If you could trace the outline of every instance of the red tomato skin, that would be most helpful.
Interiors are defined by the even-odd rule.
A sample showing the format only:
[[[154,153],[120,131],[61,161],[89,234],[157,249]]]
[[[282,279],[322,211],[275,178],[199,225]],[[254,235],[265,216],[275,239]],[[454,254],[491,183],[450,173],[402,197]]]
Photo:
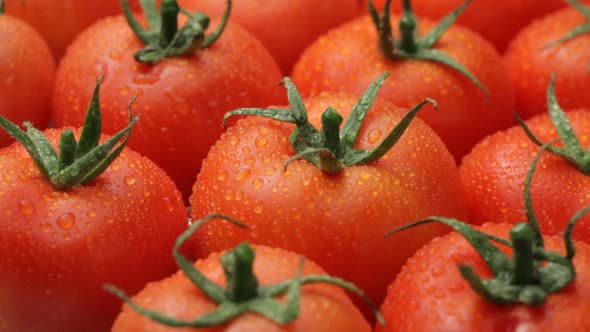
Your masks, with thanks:
[[[0,62],[0,114],[19,126],[26,121],[33,123],[38,128],[43,129],[47,126],[50,113],[51,97],[55,76],[55,63],[46,42],[28,23],[7,14],[0,15]],[[0,147],[4,147],[15,141],[8,134],[3,131],[0,134]]]
[[[170,253],[175,240],[186,228],[186,212],[180,194],[169,177],[152,162],[127,148],[104,173],[88,185],[77,186],[66,192],[58,192],[44,179],[20,143],[0,150],[0,226],[3,230],[0,234],[0,295],[0,331],[106,331],[116,316],[120,302],[101,288],[104,283],[114,283],[134,292],[139,290],[146,282],[164,277],[176,269]],[[49,128],[46,132],[51,142],[56,143],[60,132]]]
[[[331,176],[323,174],[315,165],[303,160],[293,161],[283,173],[284,162],[295,153],[287,140],[293,128],[291,124],[281,124],[273,120],[252,117],[237,122],[235,126],[227,130],[211,150],[197,178],[190,201],[192,218],[198,218],[215,211],[233,216],[250,227],[248,232],[240,231],[222,221],[209,223],[196,235],[194,243],[196,255],[201,256],[233,246],[243,241],[278,247],[302,253],[322,266],[331,274],[353,282],[362,289],[378,304],[383,298],[387,285],[408,257],[431,238],[444,232],[446,228],[435,225],[401,234],[398,242],[382,239],[386,232],[409,221],[435,214],[466,216],[463,194],[454,162],[438,136],[419,119],[415,119],[398,143],[379,161],[366,165],[348,167],[339,175]],[[406,112],[378,98],[368,114],[357,141],[357,148],[375,148]],[[320,113],[331,105],[346,118],[357,99],[346,95],[326,93],[306,100],[310,121],[318,129]]]
[[[481,278],[491,278],[491,273],[480,257],[464,238],[454,232],[443,237],[434,239],[410,258],[388,290],[387,296],[380,309],[389,323],[386,328],[376,327],[375,332],[433,331],[442,332],[480,331],[485,332],[512,331],[532,331],[539,332],[562,331],[573,331],[580,332],[590,330],[590,321],[586,318],[590,308],[590,246],[584,242],[575,241],[576,253],[574,260],[576,267],[576,280],[569,286],[563,290],[550,296],[545,304],[537,308],[524,305],[497,305],[487,301],[472,290],[461,276],[456,264],[466,264],[472,267]],[[481,229],[491,234],[509,238],[510,224],[486,223]],[[546,249],[565,253],[564,244],[561,236],[545,237]]]
[[[343,290],[336,286],[323,283],[315,283],[302,286],[301,290],[299,318],[287,325],[281,326],[261,316],[249,313],[218,327],[208,328],[178,328],[163,326],[135,313],[125,304],[112,329],[113,332],[133,331],[140,332],[144,331],[157,332],[173,331],[184,332],[194,331],[205,332],[228,332],[232,331],[255,332],[309,332],[339,331],[348,332],[369,332],[371,327]],[[215,310],[217,305],[208,298],[180,272],[160,281],[150,283],[133,298],[138,304],[179,319],[190,320]],[[295,277],[301,256],[292,252],[281,249],[252,245],[255,252],[254,271],[260,285],[274,284]],[[217,284],[225,287],[225,278],[220,261],[221,253],[213,253],[207,257],[196,262],[195,267],[208,278]],[[314,274],[326,274],[323,269],[310,260],[306,260],[303,269],[303,275]]]
[[[266,47],[276,60],[285,75],[289,74],[302,51],[319,36],[330,29],[352,19],[357,15],[360,5],[358,0],[321,0],[273,1],[241,0],[233,3],[230,19],[244,27],[259,39]],[[199,10],[212,15],[221,15],[226,8],[226,0],[180,0],[180,4],[191,10]],[[254,12],[256,19],[252,19]]]
[[[487,137],[475,146],[471,153],[464,158],[460,170],[461,179],[465,190],[469,209],[470,223],[481,224],[490,220],[508,223],[515,223],[526,220],[523,200],[524,182],[531,163],[539,147],[530,141],[520,126],[516,126],[507,130],[496,133]],[[567,161],[547,152],[540,160],[534,175],[531,190],[533,207],[537,210],[540,226],[544,233],[552,235],[560,234],[565,228],[570,216],[590,203],[590,179]],[[565,113],[579,138],[582,146],[586,149],[590,146],[590,112],[586,110],[578,110]],[[533,117],[525,122],[542,142],[548,142],[558,137],[549,116],[546,114]],[[573,238],[590,243],[590,217],[585,216],[577,223]]]
[[[86,106],[91,97],[92,86],[99,75],[105,75],[104,82],[101,87],[101,102],[104,132],[115,133],[128,122],[127,105],[132,96],[140,95],[133,107],[134,113],[141,115],[141,120],[134,129],[129,146],[151,159],[171,176],[184,196],[188,197],[202,161],[210,147],[223,132],[221,121],[224,113],[239,107],[257,106],[261,107],[285,102],[284,89],[278,85],[282,77],[271,56],[257,40],[238,26],[229,24],[220,39],[209,48],[188,56],[164,59],[155,66],[137,63],[132,55],[143,46],[131,30],[122,16],[103,20],[92,26],[76,39],[62,60],[58,69],[53,104],[53,118],[57,126],[81,125],[84,120]],[[211,26],[216,27],[219,21],[213,20]]]
[[[443,36],[435,48],[455,59],[469,70],[486,86],[490,93],[490,99],[488,103],[483,92],[469,80],[448,66],[432,62],[411,60],[392,61],[383,57],[378,49],[377,33],[370,16],[364,16],[330,31],[322,36],[306,49],[295,66],[292,77],[302,93],[311,95],[330,90],[353,92],[363,91],[375,78],[386,71],[391,74],[381,90],[381,95],[387,100],[402,107],[412,107],[426,97],[434,99],[439,103],[439,112],[429,105],[417,115],[433,128],[445,143],[457,161],[470,150],[473,145],[486,135],[507,127],[515,123],[512,113],[513,101],[513,94],[508,75],[501,58],[490,44],[475,33],[458,26],[451,26]],[[434,22],[420,18],[420,36],[432,29]],[[393,17],[392,26],[397,26],[398,18]]]
[[[514,39],[505,56],[505,61],[511,75],[515,92],[516,110],[522,118],[528,118],[534,115],[544,113],[546,109],[546,91],[552,73],[556,75],[555,89],[557,98],[561,106],[565,109],[590,107],[590,95],[580,92],[587,90],[590,85],[590,77],[587,70],[590,60],[590,34],[582,34],[567,42],[546,48],[548,44],[562,37],[577,26],[585,22],[585,17],[574,8],[566,8],[536,21],[521,30]]]

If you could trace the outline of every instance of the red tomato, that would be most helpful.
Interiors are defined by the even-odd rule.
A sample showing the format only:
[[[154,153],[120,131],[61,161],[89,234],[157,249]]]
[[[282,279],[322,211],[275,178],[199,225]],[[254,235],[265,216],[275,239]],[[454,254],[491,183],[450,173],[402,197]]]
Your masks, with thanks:
[[[290,73],[293,65],[306,46],[310,44],[320,35],[332,28],[356,16],[360,6],[358,0],[324,0],[320,1],[312,0],[282,1],[239,0],[234,3],[231,16],[231,21],[240,24],[258,38],[267,48],[277,61],[284,74]],[[180,3],[192,10],[198,10],[215,15],[221,15],[225,7],[226,0],[180,0]]]
[[[575,242],[576,255],[573,260],[576,273],[575,281],[566,288],[549,296],[543,305],[536,307],[524,304],[500,305],[490,302],[474,292],[466,280],[461,275],[456,265],[464,264],[473,268],[476,274],[482,278],[488,278],[493,275],[480,256],[467,241],[457,231],[445,236],[436,238],[410,258],[389,289],[381,310],[389,324],[385,328],[377,327],[376,331],[462,332],[530,331],[540,332],[561,331],[590,331],[590,321],[586,318],[590,308],[590,246],[581,242]],[[512,225],[489,223],[479,229],[493,235],[506,237]],[[546,249],[564,253],[564,242],[561,237],[550,236],[545,238]],[[507,253],[511,252],[504,247],[500,246]]]
[[[133,54],[144,47],[121,15],[100,21],[81,34],[72,44],[59,65],[53,102],[53,117],[57,126],[80,125],[84,119],[83,107],[90,98],[90,80],[104,74],[101,102],[105,121],[104,131],[112,134],[128,121],[125,106],[132,95],[140,94],[135,107],[141,118],[128,145],[153,160],[171,176],[184,196],[188,197],[202,161],[210,147],[223,131],[221,120],[224,113],[240,106],[264,106],[283,102],[284,97],[278,84],[281,78],[280,71],[268,51],[253,37],[238,26],[229,23],[221,37],[210,47],[185,56],[165,58],[155,65],[136,62]],[[211,27],[217,27],[220,21],[212,20]]]
[[[364,165],[349,166],[337,174],[327,174],[307,160],[293,160],[284,171],[284,164],[296,153],[288,141],[294,125],[257,117],[248,117],[227,130],[212,148],[197,178],[190,201],[193,218],[215,212],[227,214],[247,224],[250,232],[239,232],[227,223],[215,222],[205,225],[194,242],[196,252],[201,256],[233,246],[242,241],[278,247],[302,253],[322,266],[330,273],[355,283],[377,303],[383,298],[386,286],[408,257],[428,240],[442,232],[444,228],[430,227],[401,234],[398,242],[382,238],[385,231],[411,220],[432,214],[465,215],[463,195],[454,161],[439,137],[422,121],[415,119],[394,147],[378,160]],[[355,149],[375,149],[407,112],[378,98],[368,113],[357,140],[353,141]],[[310,122],[317,128],[322,112],[330,106],[335,107],[346,119],[357,99],[345,94],[325,93],[305,100]]]
[[[7,13],[14,15],[26,21],[34,27],[44,38],[48,43],[54,56],[57,60],[61,58],[70,42],[84,29],[99,19],[111,15],[119,14],[121,11],[121,4],[120,0],[63,0],[59,1],[51,0],[37,0],[15,1],[7,0],[6,5]],[[138,0],[127,0],[136,8],[138,8]]]
[[[458,18],[457,23],[470,29],[480,34],[492,43],[501,54],[505,51],[513,37],[524,27],[536,18],[541,17],[565,6],[565,0],[512,0],[499,2],[495,0],[477,0],[472,2],[462,15]],[[412,0],[412,5],[418,15],[434,19],[440,19],[447,15],[450,11],[460,6],[466,0]],[[401,10],[400,1],[393,1],[393,10],[399,13]],[[375,7],[382,8],[386,0],[374,0]]]
[[[103,173],[86,184],[75,184],[72,188],[59,190],[46,179],[20,142],[0,150],[0,209],[2,216],[0,220],[0,251],[2,255],[0,262],[0,328],[4,331],[105,331],[112,323],[118,308],[118,301],[100,288],[104,282],[114,282],[131,291],[138,291],[146,282],[160,278],[174,271],[174,263],[169,254],[175,239],[186,227],[186,212],[180,194],[169,177],[150,160],[126,148]],[[82,162],[100,161],[95,155],[87,158],[82,157],[50,179],[59,185],[65,173],[74,177],[86,174]],[[53,128],[44,132],[52,146],[56,146],[61,133]],[[55,166],[59,161],[49,156],[46,149],[41,149],[41,155]],[[84,148],[77,129],[75,134],[81,144],[77,150],[80,154]],[[66,148],[61,148],[60,160],[68,159],[65,152]],[[27,131],[33,140],[38,140],[33,129]]]
[[[343,91],[356,92],[361,91],[378,75],[385,70],[391,73],[391,79],[385,83],[382,93],[383,97],[394,104],[403,107],[410,107],[426,97],[432,98],[438,102],[440,111],[436,112],[429,105],[418,115],[437,132],[458,161],[484,136],[515,123],[512,116],[513,94],[507,73],[498,54],[490,44],[478,35],[464,28],[453,24],[432,48],[454,59],[472,73],[489,90],[489,101],[479,87],[456,70],[437,62],[386,58],[379,50],[377,31],[370,17],[365,16],[334,29],[321,37],[306,49],[295,66],[292,78],[304,94],[316,94],[323,91]],[[431,30],[435,23],[422,18],[418,25],[420,37]],[[392,18],[391,23],[393,27],[399,26],[399,18]]]
[[[590,107],[590,95],[582,92],[590,87],[590,76],[587,69],[590,64],[590,34],[586,33],[579,35],[568,41],[551,45],[576,27],[588,22],[587,18],[574,8],[566,8],[534,22],[522,29],[514,39],[505,56],[505,60],[513,81],[516,101],[516,111],[525,119],[537,114],[543,113],[546,108],[545,95],[546,88],[549,83],[551,73],[555,73],[557,78],[556,85],[557,96],[564,108],[569,109]]]
[[[38,33],[28,24],[7,14],[0,14],[0,39],[3,41],[0,45],[0,114],[20,125],[26,120],[41,128],[46,128],[50,113],[50,102],[55,76],[55,64],[47,44]],[[13,140],[10,136],[2,131],[0,135],[0,147],[8,146]]]

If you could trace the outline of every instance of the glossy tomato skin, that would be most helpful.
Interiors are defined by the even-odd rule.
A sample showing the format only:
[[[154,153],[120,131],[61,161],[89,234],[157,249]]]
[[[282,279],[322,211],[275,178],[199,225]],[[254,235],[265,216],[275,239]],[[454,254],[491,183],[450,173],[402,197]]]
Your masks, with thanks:
[[[513,37],[524,27],[536,18],[542,17],[567,5],[564,0],[515,0],[498,2],[494,0],[475,0],[469,6],[459,17],[456,22],[478,33],[492,43],[500,53],[504,53]],[[412,0],[411,5],[416,14],[436,20],[441,19],[463,4],[465,0]],[[393,0],[391,5],[395,13],[401,13],[401,2]],[[374,0],[374,4],[379,8],[383,7],[385,0]]]
[[[26,21],[34,27],[43,37],[47,42],[56,60],[59,60],[72,40],[83,30],[96,21],[104,17],[121,13],[121,4],[120,0],[87,0],[83,1],[75,0],[27,0],[25,1],[6,1],[6,11],[7,13],[18,17]],[[139,4],[138,0],[127,0],[132,9],[139,9]],[[156,1],[160,4],[161,0]]]
[[[491,278],[491,273],[481,258],[463,237],[454,232],[443,237],[436,238],[410,258],[388,290],[387,296],[381,307],[385,319],[390,322],[385,328],[377,327],[376,332],[432,331],[443,332],[460,332],[477,331],[486,332],[509,331],[534,331],[538,332],[563,331],[590,331],[590,322],[587,315],[590,310],[590,246],[582,242],[574,242],[576,253],[574,264],[576,268],[576,280],[569,286],[560,292],[550,295],[546,303],[538,308],[524,305],[497,305],[487,301],[472,290],[467,282],[461,276],[457,267],[458,263],[470,265],[481,278]],[[510,224],[487,223],[481,229],[486,232],[509,239]],[[561,236],[545,237],[546,249],[563,253],[565,247]]]
[[[85,107],[90,99],[93,81],[100,75],[105,75],[101,90],[101,106],[105,132],[114,133],[128,123],[127,104],[132,96],[140,95],[133,107],[135,113],[141,115],[141,120],[134,129],[129,146],[153,160],[171,176],[184,196],[188,197],[201,164],[211,146],[223,131],[221,121],[224,113],[239,107],[257,106],[261,107],[283,102],[285,98],[283,89],[278,85],[282,77],[278,68],[270,55],[258,41],[239,26],[228,24],[221,38],[210,47],[188,56],[165,59],[153,66],[136,62],[132,55],[143,46],[131,30],[122,16],[101,20],[78,37],[62,60],[58,69],[53,104],[53,117],[56,125],[81,125],[84,121]],[[213,20],[210,27],[217,27],[218,21]]]
[[[190,200],[193,218],[199,218],[214,211],[232,216],[249,226],[249,232],[244,232],[223,221],[216,221],[205,225],[195,238],[195,252],[200,256],[231,247],[242,241],[279,247],[301,253],[317,262],[331,274],[353,282],[367,293],[377,304],[383,299],[386,287],[406,259],[429,239],[446,231],[444,227],[435,225],[401,234],[398,242],[383,238],[385,232],[413,220],[431,215],[466,216],[462,190],[454,161],[438,136],[419,119],[415,119],[398,143],[381,159],[367,165],[349,167],[337,175],[324,175],[315,165],[303,160],[293,161],[283,173],[284,163],[295,154],[288,141],[293,126],[262,118],[251,117],[239,121],[225,133],[212,148],[199,174]],[[360,133],[357,148],[375,148],[407,111],[378,99],[369,112]],[[330,104],[346,118],[357,98],[341,94],[326,93],[306,100],[310,122],[319,129],[320,115]]]
[[[520,116],[526,119],[534,115],[544,113],[546,109],[546,90],[553,72],[556,76],[556,95],[562,107],[566,109],[589,107],[590,103],[590,96],[586,93],[580,92],[587,90],[590,85],[590,76],[587,71],[590,60],[590,34],[582,34],[571,40],[551,47],[545,47],[550,43],[562,37],[577,26],[586,22],[583,15],[573,8],[566,8],[534,22],[522,29],[514,39],[505,56],[505,61],[511,75],[515,92],[516,109]]]
[[[30,25],[23,21],[4,13],[0,18],[0,65],[0,113],[14,123],[20,125],[25,121],[31,122],[38,128],[44,129],[48,125],[51,103],[51,97],[55,75],[55,63],[46,42]],[[8,146],[14,140],[3,130],[0,134],[0,147]]]
[[[0,331],[105,331],[115,317],[119,307],[119,300],[101,289],[104,283],[115,283],[133,292],[138,291],[147,282],[161,278],[175,271],[175,264],[170,254],[176,237],[186,229],[186,213],[180,194],[168,176],[152,162],[127,148],[102,175],[87,185],[77,186],[66,192],[57,191],[42,177],[23,147],[16,143],[0,151],[0,221],[0,251],[2,255],[0,262],[0,323]],[[55,143],[59,137],[59,131],[50,128],[46,132],[51,142]]]
[[[435,49],[452,57],[467,68],[486,86],[490,93],[490,99],[487,103],[484,93],[474,84],[456,71],[444,65],[432,62],[411,60],[389,60],[383,57],[378,49],[377,33],[370,16],[364,16],[330,31],[306,49],[296,65],[292,77],[302,93],[315,94],[325,90],[335,91],[361,92],[376,77],[386,71],[391,73],[390,77],[384,84],[380,95],[397,106],[412,107],[426,97],[434,99],[439,103],[439,111],[428,105],[418,116],[431,126],[441,137],[457,161],[470,150],[472,146],[484,136],[500,129],[508,127],[515,122],[512,115],[513,95],[509,79],[501,58],[489,43],[474,33],[458,26],[451,26],[436,45]],[[420,18],[420,35],[431,30],[435,22]],[[392,18],[392,26],[398,26],[398,18]]]
[[[241,0],[233,3],[230,19],[244,27],[262,41],[276,60],[284,74],[288,75],[301,52],[319,36],[330,29],[355,17],[361,5],[358,0],[321,0],[273,1]],[[212,15],[221,15],[225,9],[226,1],[222,0],[180,0],[179,3],[192,10],[199,10]]]
[[[191,331],[216,332],[242,331],[247,332],[306,332],[310,331],[319,332],[335,331],[352,332],[369,332],[372,328],[344,292],[336,286],[323,283],[306,284],[301,288],[300,311],[298,318],[290,324],[282,326],[255,314],[248,313],[218,327],[208,328],[178,328],[164,326],[134,312],[126,304],[113,327],[112,332],[137,331],[159,332],[172,331],[187,332]],[[203,294],[182,272],[178,272],[171,277],[149,284],[138,294],[133,299],[140,305],[178,319],[191,320],[216,309],[217,305]],[[252,246],[255,252],[254,273],[261,285],[275,284],[295,277],[302,256],[285,250],[263,246]],[[225,287],[225,278],[220,261],[221,253],[213,253],[207,257],[196,262],[194,267],[215,283]],[[311,261],[306,260],[303,269],[303,275],[314,274],[325,274],[324,270]]]
[[[475,146],[471,153],[464,158],[460,170],[461,179],[464,185],[469,209],[470,222],[480,224],[490,220],[495,220],[499,222],[516,223],[526,219],[523,200],[524,182],[534,156],[539,147],[530,141],[520,126],[516,126],[507,130],[496,133],[487,137]],[[571,216],[577,211],[590,204],[590,178],[565,160],[546,152],[541,158],[534,175],[531,189],[532,201],[537,213],[542,231],[547,234],[560,234],[566,226],[567,220],[564,216]],[[577,135],[582,146],[586,149],[590,146],[590,112],[586,110],[579,110],[565,113]],[[529,127],[542,142],[548,142],[558,137],[550,117],[546,114],[534,117],[526,121]],[[590,218],[586,216],[579,221],[572,237],[590,243]]]

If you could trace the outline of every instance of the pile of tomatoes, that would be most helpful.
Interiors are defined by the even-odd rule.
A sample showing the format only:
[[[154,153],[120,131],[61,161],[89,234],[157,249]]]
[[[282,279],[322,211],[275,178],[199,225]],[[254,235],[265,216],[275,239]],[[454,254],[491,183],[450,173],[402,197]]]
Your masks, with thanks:
[[[590,96],[590,3],[581,0],[507,1],[479,0],[309,0],[285,1],[228,0],[104,0],[94,1],[0,0],[0,191],[0,331],[413,331],[590,331],[590,231],[590,216],[584,216],[590,197]]]

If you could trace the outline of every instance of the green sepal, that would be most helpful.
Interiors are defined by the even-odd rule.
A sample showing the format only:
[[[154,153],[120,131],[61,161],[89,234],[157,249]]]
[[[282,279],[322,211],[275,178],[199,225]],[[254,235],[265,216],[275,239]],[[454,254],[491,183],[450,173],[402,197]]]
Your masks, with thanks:
[[[470,4],[473,0],[467,0],[460,6],[445,17],[430,31],[422,37],[418,37],[418,21],[413,12],[410,5],[411,0],[403,0],[403,11],[400,21],[400,39],[394,38],[390,21],[390,6],[391,0],[386,0],[385,6],[380,15],[377,11],[372,0],[368,0],[368,4],[369,12],[378,32],[378,36],[379,50],[384,57],[393,60],[402,60],[411,59],[436,62],[452,68],[460,73],[467,78],[481,90],[486,95],[486,102],[489,102],[490,94],[488,90],[480,80],[464,66],[451,57],[433,48],[445,32],[456,20],[460,15]]]
[[[56,190],[65,191],[77,185],[84,185],[98,177],[119,155],[129,139],[133,125],[138,121],[139,116],[132,118],[131,107],[135,97],[130,102],[128,110],[129,114],[129,125],[98,146],[101,127],[100,123],[101,119],[98,100],[101,79],[99,79],[92,97],[82,131],[80,142],[76,142],[73,132],[69,129],[65,129],[61,134],[59,144],[59,154],[44,134],[29,123],[25,122],[26,132],[5,118],[0,115],[0,126],[19,142],[23,145],[35,163],[40,172]]]
[[[357,101],[343,126],[339,130],[343,118],[334,108],[328,107],[322,114],[322,127],[320,131],[309,123],[305,104],[292,81],[287,77],[283,81],[287,91],[290,108],[286,109],[278,108],[242,108],[225,113],[223,123],[231,116],[242,115],[253,115],[272,119],[283,122],[295,124],[295,128],[288,139],[296,154],[286,161],[285,168],[293,161],[302,158],[315,165],[326,174],[338,174],[345,168],[350,166],[367,164],[377,160],[390,150],[396,144],[417,114],[426,103],[432,103],[436,109],[437,105],[434,100],[427,98],[412,108],[375,149],[369,150],[360,150],[354,148],[364,120],[385,80],[389,74],[385,73],[373,81]]]
[[[176,0],[162,0],[160,12],[158,12],[155,0],[141,0],[140,3],[144,14],[148,22],[149,29],[145,29],[135,17],[128,4],[128,0],[120,0],[124,15],[129,25],[136,35],[147,47],[135,53],[134,58],[140,62],[155,64],[167,57],[171,57],[187,55],[210,46],[221,36],[227,24],[232,5],[232,0],[226,0],[227,5],[220,24],[213,33],[206,35],[206,31],[209,26],[209,17],[201,12],[191,13],[184,9],[180,8]],[[178,14],[187,15],[187,21],[179,30],[178,26]]]
[[[567,33],[563,36],[549,43],[542,48],[546,49],[568,41],[573,39],[582,34],[589,33],[590,31],[590,9],[577,0],[565,0],[569,5],[577,9],[585,18],[586,22],[576,27]]]
[[[564,256],[557,252],[545,250],[543,238],[533,208],[530,195],[532,178],[542,153],[550,147],[553,141],[543,145],[536,154],[525,179],[525,205],[527,221],[513,226],[510,233],[510,240],[500,239],[477,230],[470,225],[454,219],[434,216],[403,226],[385,234],[387,236],[420,225],[432,222],[439,222],[451,227],[465,238],[477,252],[493,274],[493,278],[482,280],[470,266],[459,263],[458,267],[462,276],[476,293],[492,302],[503,305],[520,303],[536,306],[542,305],[551,294],[558,292],[572,283],[575,279],[576,274],[573,260],[576,251],[571,237],[574,225],[585,214],[590,211],[590,206],[578,211],[569,221],[563,236],[567,254]],[[513,255],[512,260],[490,241],[498,242],[507,245],[513,249]]]
[[[203,223],[215,219],[222,219],[242,228],[247,226],[232,218],[221,214],[210,214],[192,223],[186,231],[177,238],[173,250],[173,254],[178,265],[187,278],[207,296],[219,305],[215,310],[191,320],[183,320],[174,318],[158,312],[141,307],[136,303],[123,291],[112,285],[105,285],[104,289],[125,301],[130,308],[140,314],[152,320],[168,326],[201,328],[218,326],[226,323],[248,312],[255,313],[273,321],[280,325],[285,325],[298,318],[300,310],[300,293],[302,285],[317,282],[333,284],[358,295],[366,301],[375,314],[379,323],[385,326],[385,320],[372,301],[359,289],[353,284],[325,274],[319,275],[302,275],[305,258],[301,257],[296,273],[294,277],[276,284],[260,286],[253,272],[254,252],[248,243],[242,243],[235,248],[223,254],[220,259],[228,287],[224,288],[207,279],[179,250],[182,245]],[[285,302],[276,298],[285,296]]]
[[[5,8],[6,0],[0,0],[0,15],[4,14],[5,12]]]

